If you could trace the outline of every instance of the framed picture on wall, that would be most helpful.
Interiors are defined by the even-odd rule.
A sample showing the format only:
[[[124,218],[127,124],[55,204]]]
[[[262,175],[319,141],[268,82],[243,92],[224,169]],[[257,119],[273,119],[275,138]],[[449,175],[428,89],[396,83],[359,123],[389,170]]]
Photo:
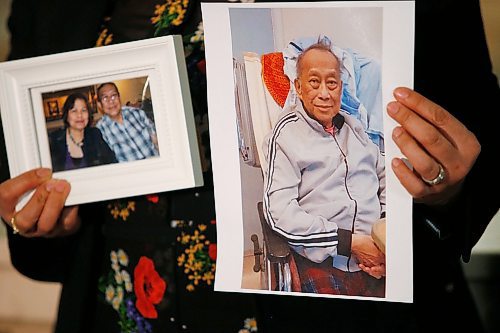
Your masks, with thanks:
[[[65,204],[72,205],[122,197],[188,188],[202,185],[201,167],[182,44],[181,36],[167,36],[140,41],[0,63],[0,105],[10,171],[12,178],[30,169],[41,167],[53,168],[54,177],[68,180],[73,188]],[[19,205],[26,202],[28,195]]]
[[[218,250],[215,289],[221,291],[268,293],[320,297],[354,298],[366,300],[412,302],[411,198],[387,165],[400,153],[389,135],[396,124],[386,116],[384,111],[395,87],[413,85],[414,1],[390,2],[366,2],[321,2],[313,3],[201,4],[204,20],[212,159],[217,217]],[[350,241],[360,237],[368,242],[375,260],[369,263],[351,253]],[[338,275],[345,280],[360,279],[370,287],[330,283]],[[365,264],[373,275],[361,270],[359,264]]]
[[[51,118],[58,118],[62,116],[62,114],[60,114],[59,105],[57,100],[50,100],[46,102],[47,108],[48,109],[46,115],[47,116]]]

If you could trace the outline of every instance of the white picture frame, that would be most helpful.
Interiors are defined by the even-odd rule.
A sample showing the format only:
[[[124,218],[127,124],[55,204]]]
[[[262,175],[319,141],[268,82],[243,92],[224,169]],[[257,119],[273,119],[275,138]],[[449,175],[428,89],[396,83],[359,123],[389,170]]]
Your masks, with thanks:
[[[138,78],[147,78],[158,145],[158,156],[135,161],[115,163],[54,172],[53,177],[69,180],[71,191],[65,205],[72,205],[131,196],[195,187],[203,185],[202,171],[181,36],[166,36],[138,41],[0,63],[0,104],[10,175],[14,177],[26,171],[40,167],[53,167],[49,146],[47,120],[43,110],[43,96],[48,92],[68,90],[110,82],[132,80]],[[28,193],[18,205],[23,205],[29,197]],[[56,105],[48,103],[52,111],[57,111]]]
[[[204,19],[212,161],[217,219],[218,251],[215,290],[232,292],[278,294],[297,296],[348,298],[383,301],[413,302],[412,231],[412,198],[399,182],[390,167],[392,158],[403,156],[391,138],[391,132],[397,124],[383,111],[383,130],[385,141],[385,162],[387,194],[386,259],[386,282],[385,297],[335,295],[272,290],[268,288],[270,278],[268,271],[269,266],[261,257],[260,265],[267,266],[259,273],[253,273],[254,253],[259,253],[250,239],[254,234],[262,247],[263,235],[257,210],[257,202],[262,201],[263,181],[261,168],[250,165],[245,159],[258,161],[260,152],[246,151],[246,144],[251,145],[250,139],[242,148],[241,142],[247,139],[244,126],[238,130],[237,124],[243,116],[236,111],[236,105],[247,104],[250,111],[246,116],[253,129],[256,140],[259,134],[256,129],[265,117],[255,118],[253,109],[267,108],[266,103],[272,98],[269,92],[257,89],[258,101],[239,95],[240,89],[234,81],[244,78],[248,89],[256,90],[253,79],[248,78],[249,73],[248,66],[240,73],[234,69],[241,65],[234,64],[236,58],[259,58],[261,54],[280,51],[294,37],[309,36],[313,33],[335,32],[334,44],[342,40],[347,47],[362,48],[381,62],[381,98],[383,109],[393,99],[392,90],[399,86],[413,87],[414,1],[377,1],[341,2],[230,4],[201,4]],[[263,80],[258,69],[255,79],[260,87]],[[331,16],[336,11],[342,11],[340,15]],[[372,12],[378,13],[373,20]]]

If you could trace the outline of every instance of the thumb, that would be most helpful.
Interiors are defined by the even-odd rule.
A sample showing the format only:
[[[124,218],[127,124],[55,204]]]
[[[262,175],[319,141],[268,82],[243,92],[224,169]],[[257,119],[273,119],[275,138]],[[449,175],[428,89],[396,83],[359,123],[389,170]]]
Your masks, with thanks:
[[[23,173],[16,177],[10,179],[1,184],[1,189],[3,193],[2,197],[7,201],[6,204],[16,204],[21,196],[30,191],[34,189],[52,177],[52,170],[47,168],[37,168]]]

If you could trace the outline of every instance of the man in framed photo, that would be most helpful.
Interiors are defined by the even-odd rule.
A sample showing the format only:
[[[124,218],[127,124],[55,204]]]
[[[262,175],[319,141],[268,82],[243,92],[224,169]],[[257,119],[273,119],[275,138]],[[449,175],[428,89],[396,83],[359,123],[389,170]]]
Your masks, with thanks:
[[[119,162],[141,160],[159,155],[158,148],[158,141],[154,123],[149,119],[144,110],[138,108],[127,106],[122,106],[119,90],[114,82],[107,82],[100,85],[97,89],[97,94],[98,98],[97,103],[99,107],[104,113],[103,117],[97,122],[96,126],[101,132],[104,139],[114,152]]]

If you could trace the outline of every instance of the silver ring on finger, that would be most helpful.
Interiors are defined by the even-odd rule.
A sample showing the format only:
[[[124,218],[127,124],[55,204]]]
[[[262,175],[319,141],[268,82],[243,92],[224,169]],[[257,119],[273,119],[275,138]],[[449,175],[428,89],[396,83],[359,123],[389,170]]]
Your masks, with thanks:
[[[420,178],[427,184],[427,185],[432,186],[442,183],[446,178],[446,173],[442,165],[440,164],[438,164],[439,168],[439,172],[437,176],[433,179],[429,180],[423,177]]]

